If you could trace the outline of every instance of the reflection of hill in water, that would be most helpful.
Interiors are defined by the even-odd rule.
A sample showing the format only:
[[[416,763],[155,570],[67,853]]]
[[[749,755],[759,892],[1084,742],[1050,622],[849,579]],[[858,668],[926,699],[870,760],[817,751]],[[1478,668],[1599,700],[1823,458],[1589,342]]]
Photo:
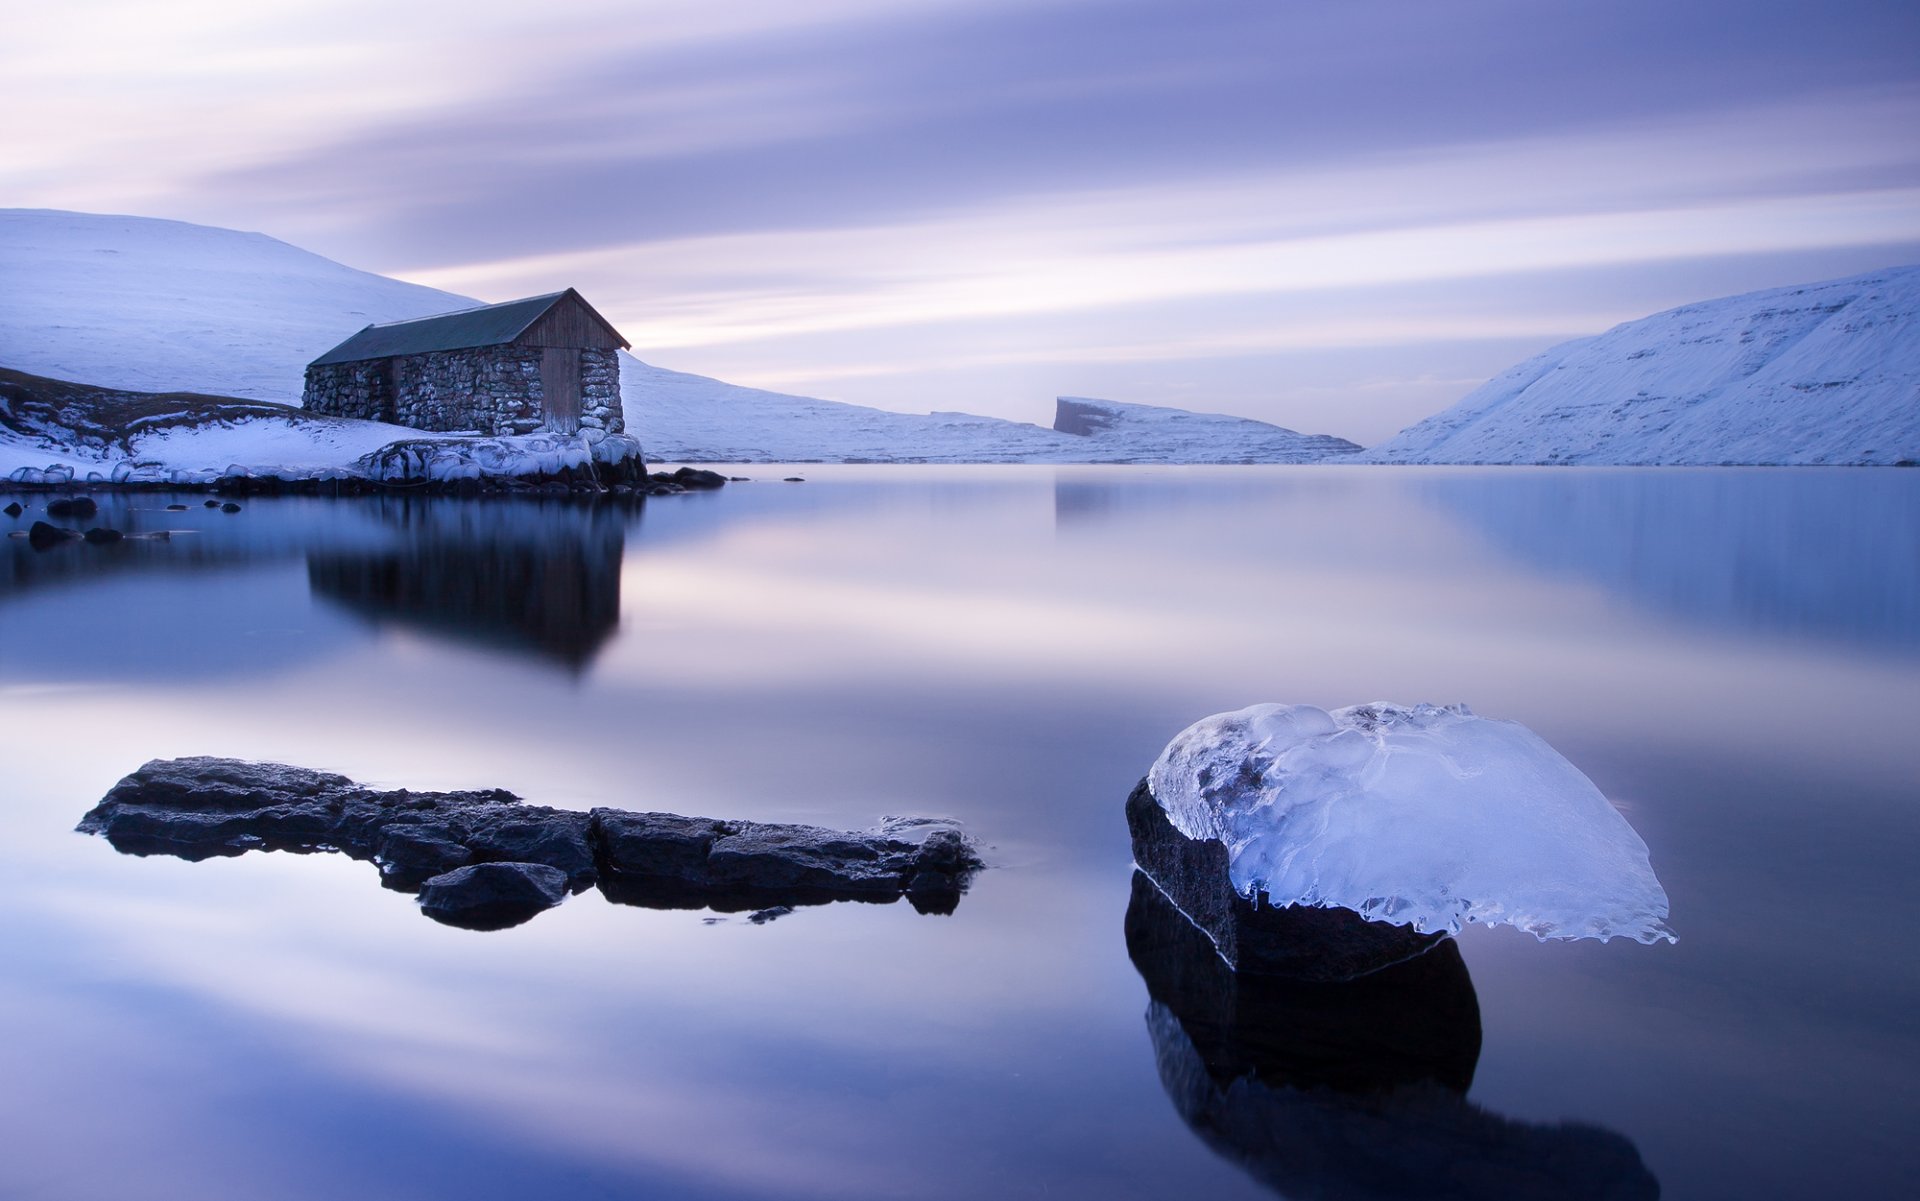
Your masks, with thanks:
[[[1232,972],[1208,940],[1137,870],[1125,923],[1128,951],[1152,996],[1147,1021],[1162,1084],[1182,1118],[1210,1148],[1283,1196],[1347,1201],[1423,1198],[1433,1201],[1625,1201],[1657,1197],[1660,1189],[1630,1141],[1613,1132],[1576,1124],[1534,1125],[1499,1117],[1465,1100],[1482,1043],[1477,997],[1456,943],[1447,939],[1423,955],[1345,984],[1314,984]]]
[[[1887,469],[1469,468],[1357,468],[1313,466],[1268,473],[1145,474],[1132,480],[1063,474],[1054,487],[1056,529],[1087,529],[1110,523],[1179,519],[1183,545],[1218,545],[1220,554],[1293,554],[1419,561],[1440,551],[1395,535],[1412,505],[1462,523],[1502,555],[1542,574],[1591,584],[1636,607],[1714,628],[1805,636],[1877,649],[1920,650],[1920,472]],[[1265,528],[1251,536],[1238,522],[1264,512]]]
[[[381,516],[399,537],[374,551],[317,551],[308,555],[308,578],[315,594],[376,621],[388,621],[463,640],[530,653],[579,669],[591,661],[618,626],[625,515],[608,507],[530,502],[474,505],[426,499],[388,502]]]
[[[1465,517],[1503,551],[1549,574],[1590,582],[1645,608],[1708,625],[1811,636],[1881,649],[1920,650],[1920,472],[1882,469],[1726,470],[1652,469],[1620,472],[1561,468],[1420,478],[1419,493],[1439,507]]]

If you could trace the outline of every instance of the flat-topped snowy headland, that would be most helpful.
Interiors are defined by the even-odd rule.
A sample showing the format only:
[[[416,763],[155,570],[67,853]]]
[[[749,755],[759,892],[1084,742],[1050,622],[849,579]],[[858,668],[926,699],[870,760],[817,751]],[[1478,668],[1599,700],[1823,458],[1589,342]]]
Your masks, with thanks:
[[[1824,283],[1782,288],[1691,304],[1615,327],[1596,337],[1565,342],[1500,374],[1447,410],[1421,421],[1355,459],[1379,463],[1696,465],[1743,464],[1890,464],[1920,461],[1920,267],[1900,267]]]
[[[137,393],[194,392],[261,401],[299,402],[305,365],[365,325],[412,319],[475,306],[473,299],[356,270],[263,235],[153,219],[38,210],[0,210],[0,269],[9,285],[0,295],[0,368]],[[1112,402],[1084,402],[1105,414],[1098,427],[1066,432],[1033,424],[960,413],[909,414],[759,390],[659,368],[622,353],[621,388],[629,428],[656,462],[1185,463],[1304,462],[1357,451],[1356,444],[1249,420]]]

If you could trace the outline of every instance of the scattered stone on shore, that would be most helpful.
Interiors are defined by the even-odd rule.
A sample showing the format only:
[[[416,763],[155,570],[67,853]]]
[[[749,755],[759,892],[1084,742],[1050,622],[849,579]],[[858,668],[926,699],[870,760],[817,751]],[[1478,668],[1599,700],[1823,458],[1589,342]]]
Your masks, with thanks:
[[[47,516],[63,518],[90,518],[98,513],[98,505],[91,497],[76,496],[51,500],[46,506]]]
[[[1227,848],[1219,840],[1191,840],[1174,828],[1143,778],[1128,798],[1126,812],[1136,864],[1189,920],[1210,937],[1220,957],[1233,969],[1317,981],[1347,981],[1424,953],[1447,935],[1444,931],[1420,934],[1410,927],[1369,920],[1347,908],[1272,904],[1240,894],[1230,879]]]
[[[421,894],[436,883],[460,885],[427,915],[466,914],[454,925],[496,920],[466,912],[492,889],[524,898],[543,894],[504,881],[496,871],[448,879],[463,869],[485,865],[538,866],[556,873],[574,893],[597,885],[608,900],[647,907],[758,911],[847,900],[908,903],[921,913],[951,913],[983,861],[952,822],[894,818],[865,833],[600,808],[588,813],[531,805],[502,790],[445,792],[381,791],[366,788],[343,776],[285,765],[212,758],[153,760],[119,782],[79,823],[79,831],[102,835],[124,854],[168,854],[193,861],[265,849],[300,853],[333,850],[377,864],[386,887]]]

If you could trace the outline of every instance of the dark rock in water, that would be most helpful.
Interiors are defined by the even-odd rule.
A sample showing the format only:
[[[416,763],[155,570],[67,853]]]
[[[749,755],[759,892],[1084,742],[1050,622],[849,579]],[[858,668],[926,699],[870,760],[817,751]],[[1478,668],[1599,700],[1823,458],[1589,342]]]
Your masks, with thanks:
[[[214,509],[219,508],[222,502],[211,499],[203,502],[204,508]]]
[[[1327,982],[1236,971],[1224,962],[1209,939],[1143,872],[1135,871],[1125,922],[1126,947],[1152,998],[1175,1012],[1206,1064],[1236,1064],[1240,1073],[1257,1064],[1261,1079],[1271,1084],[1361,1092],[1427,1082],[1464,1094],[1471,1085],[1483,1039],[1477,997],[1456,943],[1448,939],[1430,952],[1349,981]]]
[[[806,482],[803,477],[793,476],[791,477],[784,477],[782,482]]]
[[[755,912],[749,915],[747,920],[753,925],[763,925],[795,912],[791,906],[777,906]]]
[[[17,502],[11,502],[5,507],[4,511],[7,516],[15,518],[21,516],[24,511],[21,505]]]
[[[983,865],[959,831],[941,823],[890,822],[878,832],[849,833],[802,825],[779,825],[596,809],[593,818],[599,839],[602,890],[613,900],[652,907],[706,907],[734,911],[842,900],[893,901],[904,894],[920,912],[952,912],[969,876]]]
[[[220,511],[230,514],[241,512],[243,507],[238,504],[233,502],[226,502],[219,505]]]
[[[427,880],[420,892],[421,909],[428,916],[449,925],[478,930],[497,930],[519,925],[559,903],[567,896],[568,874],[557,868],[535,862],[490,862],[460,867]]]
[[[375,860],[381,869],[383,885],[400,891],[415,892],[430,879],[471,863],[474,855],[472,848],[417,827],[397,826],[386,830],[376,844]]]
[[[184,504],[179,504],[170,504],[166,506],[166,511],[186,511],[189,507]]]
[[[117,542],[121,541],[125,536],[121,530],[103,527],[94,527],[87,530],[84,535],[84,539],[89,543],[97,544]]]
[[[82,537],[79,532],[68,528],[54,526],[42,521],[36,520],[28,530],[28,542],[34,550],[44,550]]]
[[[1238,970],[1280,975],[1305,980],[1331,981],[1351,979],[1421,954],[1446,937],[1445,932],[1419,933],[1409,927],[1367,920],[1351,910],[1336,907],[1276,906],[1241,895],[1229,879],[1227,848],[1216,840],[1191,840],[1174,828],[1143,778],[1128,798],[1126,811],[1136,864],[1184,914],[1210,937],[1222,960]]]
[[[1574,1123],[1535,1125],[1507,1119],[1466,1101],[1482,1039],[1477,997],[1456,943],[1446,939],[1429,952],[1344,983],[1309,982],[1230,970],[1208,939],[1143,873],[1136,872],[1126,923],[1127,948],[1151,995],[1146,1021],[1161,1082],[1179,1115],[1213,1151],[1284,1196],[1367,1201],[1416,1197],[1436,1201],[1652,1201],[1660,1187],[1629,1140],[1612,1131]]]
[[[685,490],[702,490],[720,488],[728,482],[727,476],[708,470],[684,466],[671,473],[654,473],[648,478],[655,483],[676,485]]]
[[[531,805],[502,790],[447,792],[376,791],[340,775],[281,765],[208,758],[152,761],[119,782],[79,824],[81,832],[100,834],[125,854],[169,854],[191,860],[242,854],[252,850],[335,851],[378,864],[384,886],[411,892],[466,869],[496,864],[535,865],[558,874],[564,888],[579,892],[598,883],[609,900],[651,907],[748,911],[852,899],[886,902],[905,896],[919,912],[952,912],[981,861],[971,844],[949,823],[892,818],[876,832],[862,833],[608,809],[585,813]]]
[[[90,497],[79,496],[53,500],[47,504],[46,511],[50,517],[69,518],[89,518],[95,516],[98,511],[97,503]]]

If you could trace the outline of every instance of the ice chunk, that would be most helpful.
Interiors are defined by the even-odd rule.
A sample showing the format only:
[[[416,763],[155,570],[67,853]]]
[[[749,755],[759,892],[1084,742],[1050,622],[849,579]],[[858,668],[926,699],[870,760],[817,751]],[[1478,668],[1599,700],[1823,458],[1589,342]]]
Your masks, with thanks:
[[[1426,930],[1459,930],[1464,922],[1511,924],[1543,939],[1626,936],[1647,943],[1675,937],[1667,927],[1668,899],[1650,867],[1647,845],[1585,775],[1522,724],[1474,716],[1465,706],[1375,704],[1328,711],[1305,705],[1263,704],[1202,719],[1173,739],[1149,772],[1149,787],[1173,825],[1191,839],[1218,839],[1228,849],[1230,879],[1243,894],[1266,893],[1270,903],[1347,907],[1369,918]]]

